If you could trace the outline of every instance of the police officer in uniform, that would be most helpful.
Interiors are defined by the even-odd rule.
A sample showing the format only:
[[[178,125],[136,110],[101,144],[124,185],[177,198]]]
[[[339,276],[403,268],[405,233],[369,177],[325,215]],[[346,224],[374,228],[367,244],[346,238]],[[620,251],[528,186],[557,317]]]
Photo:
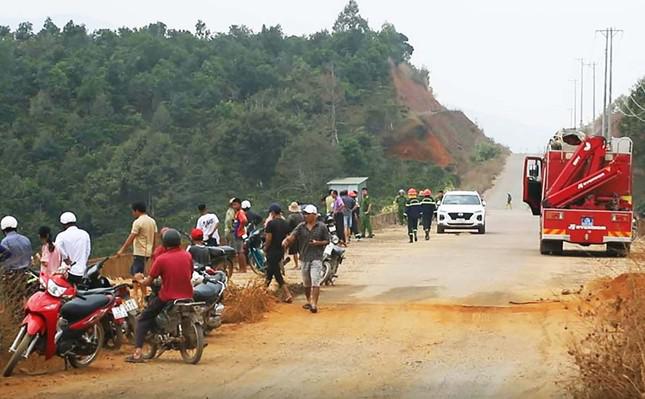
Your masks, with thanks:
[[[422,218],[422,223],[425,233],[425,240],[430,240],[430,233],[432,222],[433,217],[436,209],[436,205],[435,200],[431,197],[432,193],[430,189],[424,189],[423,194],[424,198],[420,202],[421,206]]]
[[[399,222],[401,225],[405,225],[405,221],[404,218],[407,199],[405,195],[405,191],[401,189],[402,190],[399,190],[398,194],[395,198],[394,203],[397,207],[397,214]]]
[[[421,205],[417,198],[417,190],[411,187],[408,191],[408,200],[405,207],[405,217],[407,218],[408,230],[409,242],[412,243],[417,241],[417,235],[418,221],[421,214]]]

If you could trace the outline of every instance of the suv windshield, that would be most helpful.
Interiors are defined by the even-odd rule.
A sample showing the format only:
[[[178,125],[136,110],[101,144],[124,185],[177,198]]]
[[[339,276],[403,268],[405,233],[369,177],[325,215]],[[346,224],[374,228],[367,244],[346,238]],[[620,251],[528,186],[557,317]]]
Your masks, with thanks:
[[[442,205],[480,205],[481,203],[479,197],[475,195],[446,195],[442,201]]]

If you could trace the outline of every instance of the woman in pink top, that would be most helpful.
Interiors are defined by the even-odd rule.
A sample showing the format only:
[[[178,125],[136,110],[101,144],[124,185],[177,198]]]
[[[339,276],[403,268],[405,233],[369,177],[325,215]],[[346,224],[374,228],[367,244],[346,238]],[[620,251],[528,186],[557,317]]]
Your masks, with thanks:
[[[45,225],[39,228],[39,235],[42,245],[40,262],[41,260],[41,275],[51,276],[53,274],[57,272],[61,265],[62,261],[61,253],[55,246],[52,239],[51,229]]]

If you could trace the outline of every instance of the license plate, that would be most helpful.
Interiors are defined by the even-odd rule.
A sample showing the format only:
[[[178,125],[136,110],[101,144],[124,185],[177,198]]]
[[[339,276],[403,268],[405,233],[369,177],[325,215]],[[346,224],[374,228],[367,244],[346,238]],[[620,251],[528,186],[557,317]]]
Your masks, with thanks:
[[[122,306],[114,307],[112,309],[112,313],[116,321],[117,320],[122,319],[127,317],[128,313],[124,305],[120,305]]]
[[[593,218],[591,217],[583,217],[581,220],[581,225],[586,227],[593,226]]]
[[[129,299],[125,301],[125,303],[121,306],[125,306],[126,309],[129,313],[129,311],[133,311],[138,309],[138,304],[136,300],[134,299]]]
[[[329,228],[330,233],[334,233],[336,232],[336,228],[332,226],[332,227]]]
[[[138,305],[135,299],[129,299],[121,305],[117,307],[113,307],[112,310],[113,315],[116,320],[122,319],[128,317],[128,312],[138,309]]]
[[[327,256],[331,256],[333,249],[333,247],[331,246],[327,246],[324,251],[324,255]]]

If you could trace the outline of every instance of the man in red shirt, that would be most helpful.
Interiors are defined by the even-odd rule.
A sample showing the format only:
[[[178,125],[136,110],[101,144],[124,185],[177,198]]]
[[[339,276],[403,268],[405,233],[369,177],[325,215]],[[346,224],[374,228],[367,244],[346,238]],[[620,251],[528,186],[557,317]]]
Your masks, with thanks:
[[[192,299],[193,291],[191,280],[193,268],[192,258],[190,254],[180,248],[181,236],[177,230],[170,229],[162,235],[162,242],[166,251],[157,257],[153,264],[148,277],[144,278],[139,272],[134,278],[143,286],[150,286],[155,278],[162,277],[162,285],[158,296],[151,296],[146,307],[138,318],[135,337],[135,352],[125,360],[129,362],[139,363],[143,362],[142,349],[146,335],[154,325],[156,317],[164,308],[167,302],[179,299]]]
[[[240,273],[246,273],[247,262],[246,261],[246,255],[243,248],[244,240],[246,237],[246,228],[248,221],[246,214],[241,208],[241,201],[238,197],[231,200],[230,206],[235,212],[232,225],[231,237],[232,237],[231,245],[236,251],[239,269]],[[232,275],[232,270],[229,276],[229,279]]]

